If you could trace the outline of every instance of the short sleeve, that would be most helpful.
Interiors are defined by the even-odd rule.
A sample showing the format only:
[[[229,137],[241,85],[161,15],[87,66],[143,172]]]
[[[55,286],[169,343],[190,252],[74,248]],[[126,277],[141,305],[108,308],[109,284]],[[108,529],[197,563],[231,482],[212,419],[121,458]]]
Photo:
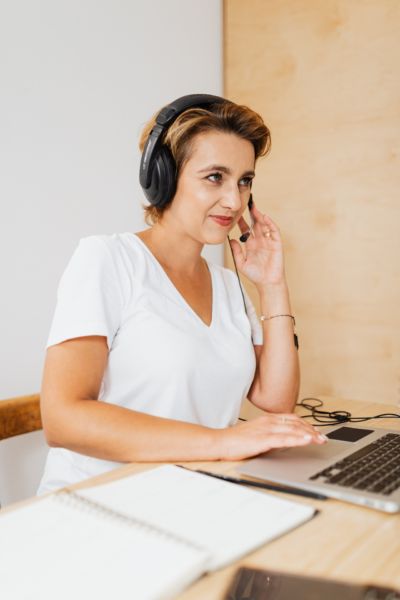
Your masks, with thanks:
[[[243,288],[243,292],[245,297],[246,309],[248,317],[250,322],[253,345],[263,345],[263,332],[262,327],[260,323],[254,306],[245,290]]]
[[[101,237],[91,236],[80,241],[65,270],[60,281],[57,294],[57,302],[48,340],[47,347],[54,345],[68,339],[92,335],[101,335],[107,338],[108,347],[111,348],[112,342],[119,327],[123,306],[123,297],[112,255],[108,247]]]

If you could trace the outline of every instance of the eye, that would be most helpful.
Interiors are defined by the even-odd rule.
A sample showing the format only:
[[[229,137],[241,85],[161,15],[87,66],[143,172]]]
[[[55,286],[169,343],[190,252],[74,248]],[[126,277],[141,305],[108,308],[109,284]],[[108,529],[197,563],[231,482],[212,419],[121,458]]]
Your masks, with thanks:
[[[244,177],[239,181],[239,185],[242,186],[246,187],[250,187],[253,179],[253,177]]]
[[[220,172],[216,172],[207,176],[206,179],[213,183],[220,183],[222,179],[222,175]]]

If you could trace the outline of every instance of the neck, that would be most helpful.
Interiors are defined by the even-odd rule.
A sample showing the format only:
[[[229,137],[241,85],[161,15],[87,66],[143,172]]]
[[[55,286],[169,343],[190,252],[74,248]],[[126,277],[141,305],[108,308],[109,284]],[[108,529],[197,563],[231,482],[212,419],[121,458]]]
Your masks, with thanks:
[[[139,232],[138,235],[147,246],[159,262],[166,268],[177,273],[191,275],[198,271],[202,266],[204,261],[201,256],[203,245],[186,234],[181,232],[175,228],[160,221],[147,230]]]

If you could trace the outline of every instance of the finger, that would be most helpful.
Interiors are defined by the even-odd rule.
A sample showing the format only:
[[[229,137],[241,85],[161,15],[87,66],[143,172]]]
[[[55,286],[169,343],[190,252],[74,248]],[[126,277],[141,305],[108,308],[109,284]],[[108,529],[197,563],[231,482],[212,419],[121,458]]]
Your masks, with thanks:
[[[278,227],[274,221],[266,214],[263,215],[262,224],[261,222],[262,227],[267,227],[276,239],[280,239],[280,231]]]
[[[271,415],[275,420],[276,422],[285,423],[290,423],[301,427],[313,433],[319,433],[314,426],[305,420],[300,418],[298,415],[291,413],[283,413],[281,414],[275,414]]]
[[[277,236],[280,240],[280,234],[279,229],[275,222],[268,215],[264,214],[254,205],[251,211],[251,213],[253,220],[254,228],[257,233],[262,234],[268,232],[272,235]]]
[[[308,423],[295,420],[290,420],[289,418],[281,419],[275,419],[271,424],[271,420],[267,426],[269,427],[280,428],[288,428],[293,431],[301,434],[308,433],[314,436],[319,435],[319,433],[313,426]]]
[[[314,442],[313,441],[312,437],[308,435],[301,436],[297,436],[289,434],[271,434],[266,441],[266,447],[270,449],[277,448],[283,448],[300,446],[304,446]]]
[[[275,222],[267,214],[263,213],[254,205],[251,211],[251,214],[255,222],[258,222],[263,224],[267,221],[264,220],[267,219],[268,223],[269,226],[274,229],[278,229],[278,228]]]
[[[262,214],[262,219],[268,226],[274,230],[275,230],[279,231],[279,227],[277,225],[269,215],[265,213],[259,213]]]
[[[327,440],[321,433],[310,424],[301,419],[295,415],[291,414],[272,415],[273,423],[273,431],[282,433],[289,432],[295,435],[311,435],[314,441],[318,443],[323,443]],[[267,428],[271,429],[271,422]]]
[[[241,246],[237,240],[229,240],[229,241],[234,258],[238,268],[241,268],[245,260],[245,256],[244,254]]]
[[[262,241],[267,243],[271,241],[276,241],[278,240],[276,232],[272,231],[264,222],[257,221],[253,228],[254,236],[257,241]]]
[[[243,217],[241,217],[238,222],[238,225],[241,231],[240,241],[244,243],[248,241],[250,237],[254,235],[252,230],[252,226],[248,227],[247,223]]]
[[[311,442],[319,444],[324,444],[327,440],[323,435],[316,431],[313,432],[306,429],[295,427],[288,425],[278,424],[269,429],[268,436],[271,433],[275,435],[287,435],[300,438],[298,439],[307,439]]]
[[[268,418],[270,418],[274,420],[284,422],[284,421],[288,422],[297,423],[303,425],[305,425],[313,429],[312,425],[308,423],[296,414],[292,413],[268,413]]]
[[[251,216],[254,224],[264,224],[264,213],[263,213],[254,205],[251,211]]]
[[[265,241],[275,240],[279,239],[278,235],[279,235],[277,231],[268,226],[266,222],[258,220],[254,226],[254,231],[255,235],[265,238]]]
[[[245,219],[241,216],[238,221],[237,223],[242,234],[248,231],[249,231],[250,227],[247,223]]]

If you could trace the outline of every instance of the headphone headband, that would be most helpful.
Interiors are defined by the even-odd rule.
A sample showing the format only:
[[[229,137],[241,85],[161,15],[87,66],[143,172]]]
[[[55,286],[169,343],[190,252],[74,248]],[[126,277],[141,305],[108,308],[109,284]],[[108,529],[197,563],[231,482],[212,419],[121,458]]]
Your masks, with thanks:
[[[216,103],[227,102],[224,98],[207,94],[191,94],[176,99],[161,110],[156,119],[156,123],[149,135],[144,148],[141,160],[139,178],[141,186],[149,202],[154,205],[160,207],[168,203],[172,198],[176,188],[176,167],[169,149],[163,145],[163,139],[165,132],[178,116],[188,108],[205,106]]]
[[[189,108],[206,106],[215,103],[221,103],[225,101],[222,97],[205,94],[191,94],[179,98],[175,100],[161,110],[156,120],[156,122],[164,127],[168,126],[183,112]]]

